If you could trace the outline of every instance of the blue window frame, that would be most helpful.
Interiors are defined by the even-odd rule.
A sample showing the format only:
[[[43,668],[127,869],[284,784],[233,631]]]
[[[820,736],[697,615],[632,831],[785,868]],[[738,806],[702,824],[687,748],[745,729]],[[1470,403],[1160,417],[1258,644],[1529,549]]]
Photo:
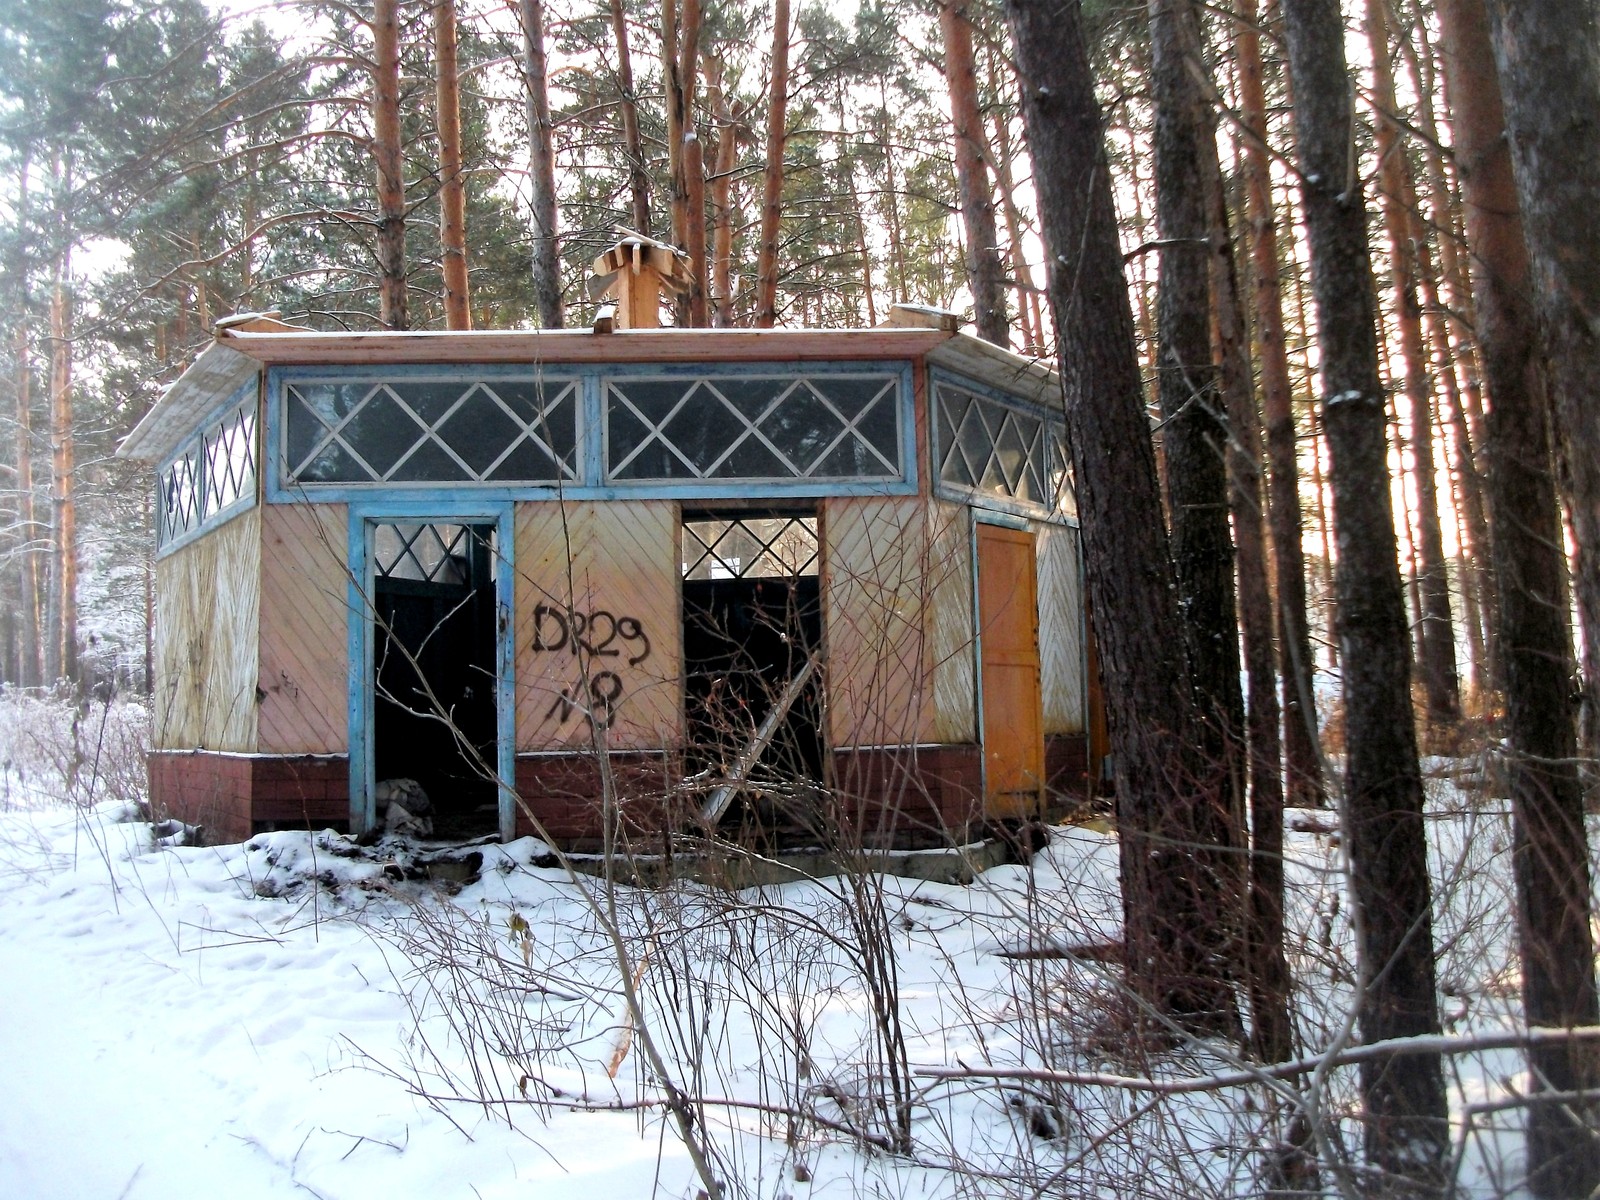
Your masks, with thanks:
[[[158,553],[169,552],[256,502],[257,465],[259,458],[257,439],[258,412],[256,383],[245,384],[162,464],[157,474],[156,520]]]
[[[917,463],[910,363],[897,362],[713,363],[680,366],[606,365],[543,368],[532,365],[280,367],[268,371],[269,502],[407,500],[464,489],[488,499],[726,498],[916,493]]]
[[[939,371],[930,373],[930,430],[933,476],[937,493],[946,498],[1034,518],[1073,521],[1077,518],[1062,416],[1015,396]]]

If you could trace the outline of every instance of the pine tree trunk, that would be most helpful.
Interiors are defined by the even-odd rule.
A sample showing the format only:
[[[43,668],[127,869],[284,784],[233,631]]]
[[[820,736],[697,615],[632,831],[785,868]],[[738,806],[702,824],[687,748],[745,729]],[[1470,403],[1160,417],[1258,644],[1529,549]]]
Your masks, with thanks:
[[[40,668],[40,584],[36,546],[42,540],[36,514],[32,460],[32,378],[25,298],[18,308],[15,350],[16,354],[16,475],[18,522],[20,591],[17,618],[19,648],[16,681],[22,687],[36,687],[42,680]]]
[[[993,190],[985,160],[983,122],[979,105],[971,23],[967,11],[968,0],[941,0],[940,21],[944,50],[944,63],[954,135],[954,158],[960,207],[965,231],[967,275],[974,299],[975,321],[978,336],[999,346],[1009,346],[1009,328],[1006,310],[1004,268],[999,248]]]
[[[527,95],[532,231],[532,279],[536,309],[540,328],[559,329],[564,323],[558,232],[558,213],[554,167],[553,125],[548,98],[543,6],[543,0],[520,0],[520,13],[524,44],[524,72]]]
[[[755,325],[767,328],[775,326],[777,315],[777,286],[779,270],[779,248],[786,139],[790,7],[789,0],[775,0],[773,42],[766,150],[758,259]]]
[[[713,216],[712,265],[713,325],[723,328],[734,325],[732,270],[733,237],[735,221],[732,179],[737,160],[738,125],[722,85],[723,70],[719,61],[708,62],[711,107],[718,125],[718,135],[714,174],[711,183],[711,208]]]
[[[1418,503],[1419,586],[1422,618],[1419,626],[1420,666],[1430,732],[1449,740],[1461,714],[1454,631],[1439,513],[1433,431],[1433,405],[1419,294],[1426,235],[1417,212],[1417,200],[1410,162],[1399,140],[1385,0],[1366,0],[1366,27],[1373,68],[1376,126],[1384,220],[1389,239],[1395,304],[1410,412]]]
[[[685,248],[689,258],[691,283],[686,297],[689,325],[697,328],[709,326],[707,299],[707,254],[705,220],[705,177],[703,151],[698,136],[691,130],[684,139],[682,164],[685,183]]]
[[[1514,169],[1559,424],[1570,491],[1572,525],[1577,542],[1576,591],[1584,635],[1583,741],[1586,754],[1600,755],[1600,396],[1600,223],[1594,220],[1594,202],[1600,191],[1600,14],[1592,0],[1490,0],[1488,5]]]
[[[624,136],[624,145],[628,163],[633,226],[636,232],[650,236],[649,182],[645,167],[642,139],[639,124],[631,61],[631,51],[623,0],[610,0],[610,11],[613,31],[616,41],[618,79],[621,95],[621,114]]]
[[[72,375],[72,317],[70,297],[71,262],[70,249],[61,250],[51,304],[52,513],[54,534],[51,607],[54,618],[50,630],[50,677],[78,682],[77,633],[77,550]]]
[[[1590,875],[1569,683],[1571,663],[1564,605],[1555,604],[1564,570],[1561,523],[1547,429],[1547,399],[1527,252],[1504,128],[1504,117],[1482,0],[1442,0],[1438,5],[1455,114],[1455,140],[1474,267],[1477,326],[1490,395],[1490,494],[1495,567],[1501,583],[1501,639],[1506,671],[1510,785],[1516,829],[1514,854],[1526,1017],[1530,1025],[1565,1027],[1600,1023],[1589,915]],[[1566,1105],[1536,1104],[1528,1108],[1529,1184],[1540,1197],[1587,1196],[1600,1182],[1600,1158],[1593,1135]],[[1532,1091],[1594,1089],[1600,1078],[1591,1053],[1553,1045],[1531,1052]]]
[[[1297,807],[1323,803],[1321,759],[1316,732],[1313,680],[1315,665],[1308,622],[1297,438],[1283,318],[1276,219],[1272,200],[1261,43],[1255,0],[1241,0],[1235,44],[1243,122],[1247,132],[1243,159],[1254,290],[1255,338],[1258,347],[1269,470],[1269,514],[1277,590],[1279,669],[1282,680],[1283,747],[1288,803]]]
[[[1229,786],[1230,845],[1243,849],[1246,744],[1234,578],[1234,549],[1229,525],[1228,436],[1211,344],[1213,223],[1207,197],[1221,189],[1214,134],[1196,71],[1203,71],[1198,18],[1188,0],[1148,0],[1154,109],[1155,187],[1159,239],[1157,382],[1161,409],[1172,559],[1204,738],[1203,750]]]
[[[372,151],[376,168],[376,194],[378,209],[376,252],[379,280],[380,321],[388,328],[401,331],[409,327],[405,250],[405,187],[398,99],[400,60],[397,8],[398,0],[375,0],[373,24],[374,50],[373,83],[373,128]]]
[[[1386,459],[1384,397],[1378,369],[1376,308],[1354,137],[1343,23],[1338,0],[1282,0],[1296,102],[1294,116],[1321,354],[1324,422],[1332,456],[1332,481],[1338,552],[1336,581],[1347,732],[1345,812],[1362,977],[1358,1014],[1365,1041],[1438,1032],[1428,870],[1420,775],[1409,688],[1409,658]],[[1447,1109],[1439,1057],[1416,1054],[1362,1065],[1368,1157],[1382,1170],[1436,1185],[1448,1143]]]
[[[441,229],[441,266],[443,279],[446,326],[451,330],[468,330],[472,327],[465,228],[465,181],[462,162],[455,0],[433,0],[433,10],[437,79],[436,122],[439,146]]]
[[[1228,816],[1219,775],[1196,751],[1199,737],[1145,411],[1102,129],[1078,7],[1047,0],[1007,0],[1047,258],[1067,424],[1081,517],[1090,608],[1118,616],[1096,629],[1116,764],[1127,975],[1138,996],[1193,1028],[1234,1032],[1238,1019],[1228,981],[1237,944],[1229,929],[1235,910],[1227,879]]]

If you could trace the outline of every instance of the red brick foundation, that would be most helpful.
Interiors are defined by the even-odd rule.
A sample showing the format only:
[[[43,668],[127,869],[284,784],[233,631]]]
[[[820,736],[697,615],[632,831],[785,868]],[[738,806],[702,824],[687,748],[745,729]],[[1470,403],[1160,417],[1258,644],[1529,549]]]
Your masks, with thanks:
[[[348,760],[345,756],[264,756],[198,751],[152,751],[148,760],[151,804],[156,813],[204,826],[207,841],[215,844],[245,840],[262,828],[348,828],[349,811]]]

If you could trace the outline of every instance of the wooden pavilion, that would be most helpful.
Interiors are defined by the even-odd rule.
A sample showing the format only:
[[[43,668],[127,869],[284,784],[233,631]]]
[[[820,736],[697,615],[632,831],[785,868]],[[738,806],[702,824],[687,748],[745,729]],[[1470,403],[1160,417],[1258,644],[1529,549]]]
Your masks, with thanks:
[[[152,802],[224,841],[291,824],[369,830],[382,820],[383,781],[414,778],[431,795],[441,836],[536,833],[580,850],[600,839],[608,794],[633,832],[736,819],[802,827],[822,811],[849,819],[872,844],[923,845],[968,837],[985,822],[1039,816],[1091,777],[1090,680],[1079,541],[1054,372],[959,331],[949,314],[900,306],[886,326],[848,331],[656,328],[663,293],[681,274],[671,249],[633,237],[596,261],[597,284],[616,302],[589,329],[552,331],[320,333],[261,316],[229,318],[118,451],[156,464],[157,554]]]

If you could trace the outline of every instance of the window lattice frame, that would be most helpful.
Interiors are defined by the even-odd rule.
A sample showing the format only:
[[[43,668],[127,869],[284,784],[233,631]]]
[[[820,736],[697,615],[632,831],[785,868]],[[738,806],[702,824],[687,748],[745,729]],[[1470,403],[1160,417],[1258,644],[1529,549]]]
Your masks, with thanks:
[[[157,472],[156,518],[158,551],[167,551],[256,503],[259,458],[258,407],[255,384],[251,383],[239,392],[195,434],[186,439]]]
[[[933,473],[937,492],[965,502],[976,500],[1005,509],[1055,519],[1076,517],[1076,507],[1072,489],[1064,420],[1056,414],[985,387],[940,372],[932,375],[930,391],[930,430]],[[1008,466],[1004,451],[1021,449]]]

